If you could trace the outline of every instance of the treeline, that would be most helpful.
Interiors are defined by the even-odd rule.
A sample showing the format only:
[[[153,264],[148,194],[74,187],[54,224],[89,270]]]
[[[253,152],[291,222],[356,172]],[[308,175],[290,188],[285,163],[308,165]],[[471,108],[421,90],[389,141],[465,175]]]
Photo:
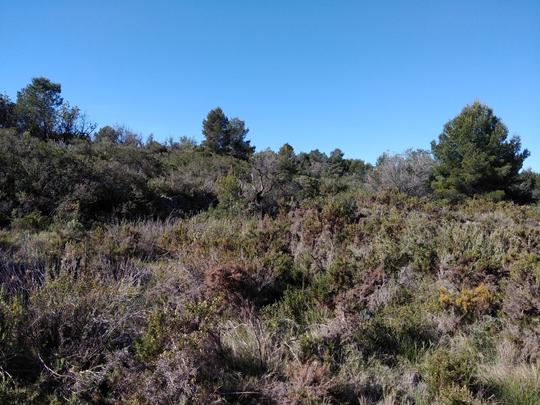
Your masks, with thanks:
[[[490,108],[477,102],[465,107],[459,115],[447,123],[437,141],[432,141],[431,152],[424,150],[408,151],[401,154],[383,154],[374,166],[357,159],[345,159],[342,150],[336,149],[328,155],[317,150],[298,154],[287,143],[276,152],[268,150],[257,152],[246,138],[248,131],[244,121],[237,118],[228,118],[220,108],[211,110],[201,125],[205,140],[200,145],[188,137],[160,143],[151,136],[146,139],[122,126],[106,126],[99,129],[89,121],[77,106],[72,106],[61,97],[61,85],[44,78],[34,78],[30,84],[18,92],[15,103],[3,94],[0,98],[0,224],[37,228],[55,221],[89,224],[114,218],[166,217],[172,215],[186,216],[207,209],[233,210],[272,215],[294,207],[301,200],[362,188],[367,191],[396,190],[410,195],[435,198],[453,202],[476,196],[493,200],[511,200],[521,203],[532,203],[540,198],[540,175],[529,170],[520,171],[529,152],[521,149],[519,137],[508,138],[508,130]]]

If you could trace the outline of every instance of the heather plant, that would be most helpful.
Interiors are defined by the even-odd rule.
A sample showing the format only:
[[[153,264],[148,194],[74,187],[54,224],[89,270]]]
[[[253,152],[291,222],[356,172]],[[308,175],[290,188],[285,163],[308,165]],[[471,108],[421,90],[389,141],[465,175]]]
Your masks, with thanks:
[[[408,258],[409,264],[413,270],[426,272],[433,271],[438,260],[436,248],[436,228],[431,220],[430,216],[422,216],[414,211],[407,217],[405,227],[402,232],[401,239],[402,251]]]

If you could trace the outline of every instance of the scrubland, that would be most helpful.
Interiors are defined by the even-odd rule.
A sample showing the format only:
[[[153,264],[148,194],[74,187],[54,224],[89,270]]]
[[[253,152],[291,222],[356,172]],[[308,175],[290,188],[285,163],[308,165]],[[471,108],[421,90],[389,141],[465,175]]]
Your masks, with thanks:
[[[532,404],[540,402],[540,215],[539,208],[474,200],[450,207],[425,199],[387,192],[373,195],[349,192],[322,199],[314,199],[273,218],[239,215],[217,209],[184,219],[120,221],[85,231],[68,227],[38,232],[9,230],[1,232],[2,260],[1,336],[2,343],[0,399],[5,403],[85,403],[442,403],[509,403]]]
[[[60,96],[61,86],[45,78],[36,78],[17,94],[16,103],[0,94],[0,404],[531,404],[540,404],[540,174],[522,168],[529,153],[488,106],[475,102],[446,124],[431,149],[382,154],[374,165],[346,157],[342,150],[295,152],[291,145],[257,152],[246,138],[249,129],[238,117],[229,119],[219,107],[210,111],[202,124],[203,143],[186,138],[161,142],[116,125],[98,129]]]

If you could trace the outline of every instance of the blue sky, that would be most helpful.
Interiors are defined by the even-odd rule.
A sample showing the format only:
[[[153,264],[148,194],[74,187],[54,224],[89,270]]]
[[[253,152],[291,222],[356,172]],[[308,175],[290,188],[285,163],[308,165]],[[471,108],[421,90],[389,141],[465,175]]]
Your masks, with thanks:
[[[251,130],[249,137],[258,150],[290,143],[297,151],[342,149],[348,157],[357,157],[372,162],[384,151],[400,151],[410,148],[429,148],[430,141],[438,136],[444,123],[475,99],[489,104],[532,153],[525,165],[540,171],[540,0],[369,1],[271,0],[113,1],[21,1],[0,0],[0,35],[3,40],[0,65],[0,91],[12,97],[35,76],[45,76],[62,84],[64,98],[84,109],[91,120],[101,125],[119,123],[146,135],[152,132],[158,140],[185,135],[201,140],[201,121],[211,108],[220,105],[228,115],[243,118]]]

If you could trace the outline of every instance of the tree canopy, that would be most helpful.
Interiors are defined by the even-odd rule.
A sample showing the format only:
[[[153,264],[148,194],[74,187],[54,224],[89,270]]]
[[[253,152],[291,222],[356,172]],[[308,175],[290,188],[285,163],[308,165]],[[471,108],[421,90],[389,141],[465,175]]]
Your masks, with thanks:
[[[540,176],[531,170],[519,172],[529,151],[522,150],[519,137],[509,137],[507,128],[489,107],[477,102],[465,107],[461,113],[446,124],[437,141],[432,143],[432,151],[410,150],[400,154],[383,153],[374,166],[359,159],[349,159],[340,148],[327,153],[317,149],[307,152],[296,152],[291,145],[285,144],[276,152],[268,150],[257,153],[246,137],[249,131],[241,118],[230,118],[218,107],[209,111],[202,124],[204,139],[201,144],[187,137],[160,142],[151,135],[146,137],[121,125],[104,125],[95,134],[78,107],[70,105],[61,95],[61,85],[43,77],[37,77],[17,93],[16,103],[0,93],[0,148],[3,154],[0,158],[0,224],[8,224],[28,215],[55,216],[59,218],[76,218],[87,225],[97,219],[115,217],[186,215],[213,206],[220,208],[226,207],[273,215],[296,206],[302,201],[357,190],[370,193],[397,191],[411,196],[443,199],[453,203],[472,196],[482,196],[497,200],[506,199],[522,204],[540,200]]]
[[[67,140],[73,137],[88,137],[96,127],[92,124],[88,123],[78,107],[73,107],[68,103],[64,101],[61,95],[61,85],[43,77],[37,77],[32,79],[31,83],[17,93],[17,100],[14,107],[14,112],[16,119],[16,126],[20,132],[27,132],[32,136],[42,139],[58,139]]]
[[[229,155],[241,159],[246,159],[253,154],[255,148],[249,145],[251,141],[244,139],[249,131],[245,126],[245,122],[237,118],[229,119],[224,113],[221,108],[217,107],[209,112],[206,118],[203,122],[202,132],[205,137],[203,147],[216,153]]]
[[[530,155],[527,149],[521,151],[521,142],[517,135],[508,140],[508,129],[489,107],[477,101],[471,105],[467,105],[460,114],[445,124],[443,131],[439,136],[438,142],[432,141],[432,152],[436,160],[436,165],[434,169],[434,178],[431,184],[436,196],[452,201],[475,195],[482,195],[498,200],[508,198],[512,195],[512,187],[517,181],[519,172],[525,159]]]
[[[15,119],[15,105],[10,99],[7,95],[0,94],[0,128],[8,128],[15,127],[16,124]]]

